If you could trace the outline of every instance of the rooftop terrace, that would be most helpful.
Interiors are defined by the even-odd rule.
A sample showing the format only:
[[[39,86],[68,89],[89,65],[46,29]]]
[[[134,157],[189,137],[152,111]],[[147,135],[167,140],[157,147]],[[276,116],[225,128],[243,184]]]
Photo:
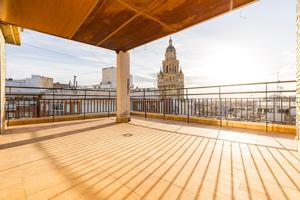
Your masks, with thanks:
[[[109,118],[30,125],[9,127],[4,135],[0,135],[0,199],[119,199],[248,199],[300,199],[300,155],[296,152],[297,146],[294,136],[282,135],[274,133],[252,132],[248,130],[224,129],[217,127],[149,119],[134,117],[130,123],[116,124],[114,118]]]

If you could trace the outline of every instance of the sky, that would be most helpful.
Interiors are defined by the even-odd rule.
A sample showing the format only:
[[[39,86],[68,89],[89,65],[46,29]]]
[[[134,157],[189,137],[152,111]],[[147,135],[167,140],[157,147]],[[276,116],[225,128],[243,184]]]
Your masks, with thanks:
[[[179,62],[185,76],[185,87],[221,84],[256,82],[283,80],[295,80],[296,69],[296,0],[261,0],[256,3],[197,25],[172,35],[173,44],[176,49]],[[19,79],[29,77],[33,74],[53,77],[55,82],[68,83],[76,74],[79,85],[96,85],[101,81],[101,68],[115,66],[116,59],[115,52],[108,50],[56,37],[24,29],[22,33],[22,46],[7,45],[7,78]],[[156,87],[156,74],[159,72],[170,35],[134,49],[130,50],[131,72],[133,76],[133,85],[140,87]]]

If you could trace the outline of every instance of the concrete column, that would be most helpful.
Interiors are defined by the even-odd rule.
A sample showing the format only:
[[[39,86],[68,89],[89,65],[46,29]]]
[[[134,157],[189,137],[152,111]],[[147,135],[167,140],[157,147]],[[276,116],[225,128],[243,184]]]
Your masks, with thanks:
[[[296,120],[297,136],[296,138],[298,142],[298,151],[300,154],[300,0],[297,0],[297,22],[297,39],[296,52],[297,56],[296,77],[296,110],[297,108]]]
[[[3,34],[1,28],[0,29],[0,134],[3,133],[4,133],[5,123],[5,86],[6,68],[5,49],[5,42]]]
[[[118,53],[117,51],[117,64],[116,62],[117,68],[116,76],[117,82],[117,105],[116,122],[122,123],[125,122],[129,122],[130,120],[130,56],[128,51],[124,52],[123,51],[119,51]]]

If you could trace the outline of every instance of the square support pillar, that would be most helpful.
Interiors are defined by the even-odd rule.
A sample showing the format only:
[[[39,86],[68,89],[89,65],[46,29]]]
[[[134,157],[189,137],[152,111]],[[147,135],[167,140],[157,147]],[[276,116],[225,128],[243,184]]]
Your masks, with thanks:
[[[300,0],[297,0],[297,9],[296,7],[297,13],[297,17],[296,21],[297,25],[297,35],[296,54],[297,58],[296,73],[296,126],[297,134],[296,139],[298,143],[298,151],[300,154]]]
[[[128,51],[124,52],[123,51],[119,51],[118,53],[117,51],[117,64],[116,62],[117,68],[116,78],[117,84],[117,107],[116,118],[116,122],[120,123],[129,122],[130,120],[130,56]]]
[[[4,133],[5,123],[5,100],[6,102],[5,95],[5,86],[6,68],[6,61],[5,54],[6,56],[5,49],[5,41],[4,36],[0,27],[0,134]]]

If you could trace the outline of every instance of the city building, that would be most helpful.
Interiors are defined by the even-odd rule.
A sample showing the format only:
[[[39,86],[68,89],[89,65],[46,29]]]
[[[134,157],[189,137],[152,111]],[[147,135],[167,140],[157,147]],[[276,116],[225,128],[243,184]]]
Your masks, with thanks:
[[[46,77],[38,75],[32,75],[31,78],[20,79],[16,80],[12,79],[7,79],[6,82],[6,86],[13,87],[31,87],[48,88],[53,88],[53,78]]]
[[[70,83],[68,84],[61,83],[59,82],[55,82],[57,83],[53,83],[53,88],[57,88],[62,89],[70,88],[71,87]]]
[[[102,68],[102,81],[100,83],[100,89],[105,89],[116,90],[117,85],[116,80],[116,67],[105,67],[107,68]],[[133,88],[132,75],[130,75],[130,88]],[[94,88],[99,88],[95,86],[94,86]]]
[[[166,50],[165,56],[165,60],[163,60],[162,65],[162,69],[157,75],[157,81],[158,89],[163,90],[165,91],[161,91],[161,95],[166,97],[167,98],[183,98],[184,96],[184,89],[180,90],[180,88],[184,88],[184,75],[180,67],[179,66],[179,60],[177,60],[176,55],[176,50],[172,43],[172,39],[170,37],[169,44],[169,45]]]
[[[105,67],[107,68],[102,68],[102,80],[100,84],[100,88],[105,89],[115,89],[116,87],[116,68],[114,67]]]

